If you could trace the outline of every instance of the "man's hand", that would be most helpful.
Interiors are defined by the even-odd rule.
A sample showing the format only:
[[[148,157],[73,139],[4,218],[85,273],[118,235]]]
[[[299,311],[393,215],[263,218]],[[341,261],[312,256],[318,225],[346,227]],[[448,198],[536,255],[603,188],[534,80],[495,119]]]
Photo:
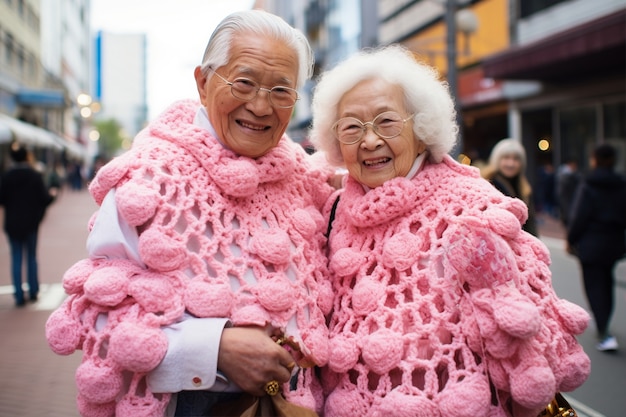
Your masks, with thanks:
[[[218,368],[231,381],[236,384],[244,391],[260,397],[265,394],[265,384],[270,381],[275,380],[282,384],[289,380],[295,361],[288,351],[275,342],[264,329],[256,327],[235,327],[224,329],[221,339],[218,358]]]

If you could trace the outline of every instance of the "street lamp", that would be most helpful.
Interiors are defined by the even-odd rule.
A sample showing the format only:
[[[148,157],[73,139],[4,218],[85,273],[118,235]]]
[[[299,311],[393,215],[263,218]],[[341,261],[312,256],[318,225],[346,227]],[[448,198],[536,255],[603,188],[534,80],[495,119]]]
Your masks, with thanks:
[[[446,39],[447,76],[450,93],[453,99],[456,112],[456,119],[459,130],[457,147],[454,152],[456,157],[463,152],[463,134],[462,130],[463,124],[463,120],[458,98],[457,75],[457,31],[460,31],[465,36],[465,45],[464,52],[469,54],[469,44],[468,39],[469,35],[477,30],[478,26],[478,22],[474,13],[469,9],[464,9],[457,12],[457,0],[446,0],[445,5]]]

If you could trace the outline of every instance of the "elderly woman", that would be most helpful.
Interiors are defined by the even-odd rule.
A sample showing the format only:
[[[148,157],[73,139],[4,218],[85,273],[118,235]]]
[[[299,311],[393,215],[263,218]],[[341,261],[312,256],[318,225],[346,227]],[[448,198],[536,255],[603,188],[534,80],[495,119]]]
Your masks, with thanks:
[[[64,275],[63,284],[70,297],[47,321],[47,338],[54,352],[65,355],[82,348],[84,358],[76,373],[79,412],[84,416],[160,416],[170,414],[193,416],[210,415],[212,406],[225,399],[240,399],[242,391],[259,397],[288,381],[283,390],[287,399],[310,409],[321,407],[321,389],[313,386],[312,369],[298,371],[295,363],[325,365],[328,354],[328,336],[324,315],[330,311],[330,289],[323,250],[325,225],[320,209],[333,190],[326,182],[331,171],[321,171],[300,146],[284,135],[298,97],[297,90],[312,72],[312,53],[304,36],[277,17],[259,10],[234,13],[223,20],[210,38],[202,63],[194,72],[200,100],[175,103],[138,135],[131,150],[100,169],[89,189],[101,208],[92,221],[88,245],[90,257],[75,264]],[[276,343],[279,339],[287,343],[288,349]]]
[[[504,196],[480,176],[476,168],[458,164],[447,154],[454,145],[457,130],[451,97],[433,69],[419,63],[400,46],[356,54],[322,76],[314,93],[312,141],[330,162],[348,169],[345,187],[338,201],[329,237],[329,266],[335,296],[330,321],[330,355],[322,380],[326,395],[325,416],[446,416],[536,416],[560,390],[571,391],[583,383],[590,372],[590,361],[573,336],[585,330],[589,317],[583,309],[557,297],[551,285],[549,250],[537,239],[521,230],[528,211],[522,201]],[[331,197],[326,210],[337,201]]]
[[[483,169],[482,174],[495,187],[505,195],[521,199],[528,206],[528,216],[526,221],[523,225],[524,230],[538,237],[534,204],[531,186],[525,175],[526,165],[526,153],[524,148],[520,141],[513,138],[507,138],[499,141],[494,147],[491,152],[488,165]]]

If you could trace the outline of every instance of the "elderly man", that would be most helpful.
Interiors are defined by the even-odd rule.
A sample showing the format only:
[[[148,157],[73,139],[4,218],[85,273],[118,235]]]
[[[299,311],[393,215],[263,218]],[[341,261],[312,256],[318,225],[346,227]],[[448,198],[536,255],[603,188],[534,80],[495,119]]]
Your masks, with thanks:
[[[83,416],[189,415],[212,415],[211,408],[217,403],[238,398],[242,392],[259,396],[282,384],[286,399],[310,409],[321,409],[321,393],[310,370],[295,365],[324,365],[328,357],[327,334],[324,317],[329,312],[330,286],[325,280],[324,221],[319,211],[333,189],[326,183],[331,172],[317,167],[303,149],[284,135],[298,96],[297,90],[312,73],[311,50],[304,36],[277,17],[257,10],[232,14],[221,22],[209,41],[202,63],[194,72],[201,103],[187,101],[174,104],[137,136],[131,150],[102,168],[89,188],[101,209],[93,221],[88,244],[90,258],[77,263],[64,275],[64,286],[71,297],[47,320],[47,338],[55,353],[67,354],[80,347],[84,352],[83,362],[77,371],[78,407]],[[286,340],[288,349],[275,343]]]

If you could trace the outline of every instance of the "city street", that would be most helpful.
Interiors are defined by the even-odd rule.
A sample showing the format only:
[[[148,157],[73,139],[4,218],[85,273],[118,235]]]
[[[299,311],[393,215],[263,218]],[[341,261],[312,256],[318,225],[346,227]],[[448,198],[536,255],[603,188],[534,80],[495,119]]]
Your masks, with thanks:
[[[64,294],[60,283],[65,270],[78,260],[86,256],[85,244],[88,220],[96,208],[88,193],[65,190],[48,211],[39,235],[39,260],[41,288],[40,301],[20,309],[15,308],[9,274],[9,251],[5,235],[0,240],[0,359],[0,417],[78,417],[75,401],[74,371],[80,361],[80,352],[67,357],[58,356],[50,351],[44,336],[44,324],[51,311],[63,300]],[[622,350],[616,353],[600,353],[595,350],[595,329],[593,322],[579,340],[592,359],[592,375],[582,387],[566,396],[577,410],[580,417],[623,417],[626,413],[626,309],[626,262],[622,262],[618,269],[618,284],[616,296],[616,308],[612,323],[613,332],[621,344]],[[551,251],[554,286],[560,296],[587,308],[582,291],[580,274],[576,260],[563,251],[562,231],[554,220],[542,218],[540,228],[542,239]]]

